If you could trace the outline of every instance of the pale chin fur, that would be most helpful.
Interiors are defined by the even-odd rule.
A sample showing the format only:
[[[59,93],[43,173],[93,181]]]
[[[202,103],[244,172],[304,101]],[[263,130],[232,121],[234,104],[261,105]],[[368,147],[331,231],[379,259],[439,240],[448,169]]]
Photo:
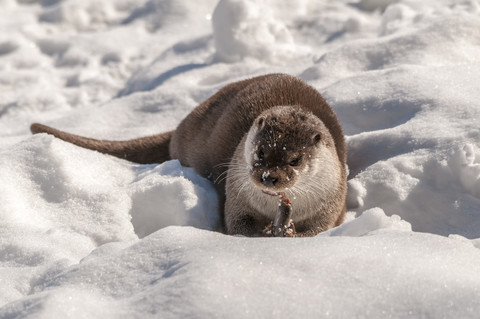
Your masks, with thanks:
[[[330,147],[320,144],[312,158],[308,159],[308,164],[299,171],[298,177],[296,182],[292,187],[285,189],[287,196],[292,202],[293,220],[300,221],[309,217],[319,210],[320,206],[328,201],[330,197],[335,196],[334,193],[339,186],[340,174],[341,169],[336,151]],[[264,215],[272,219],[274,218],[278,210],[278,201],[277,197],[267,195],[263,193],[261,189],[252,182],[241,191],[248,195],[249,201],[251,206]],[[245,141],[244,148],[244,161],[245,173],[250,179],[250,172],[252,169],[252,155],[256,150],[253,142],[257,132],[256,128],[252,127],[249,132]]]
[[[243,188],[242,191],[246,194],[250,201],[250,205],[254,208],[259,212],[273,220],[275,218],[278,208],[278,200],[276,197],[267,195],[262,192],[261,188],[257,187],[253,181],[248,183],[248,186]],[[248,178],[250,181],[250,173],[253,168],[252,158],[256,150],[254,143],[255,137],[258,131],[257,127],[254,124],[250,129],[247,135],[244,145],[244,155],[243,153],[245,172],[244,170],[245,175],[244,178]]]

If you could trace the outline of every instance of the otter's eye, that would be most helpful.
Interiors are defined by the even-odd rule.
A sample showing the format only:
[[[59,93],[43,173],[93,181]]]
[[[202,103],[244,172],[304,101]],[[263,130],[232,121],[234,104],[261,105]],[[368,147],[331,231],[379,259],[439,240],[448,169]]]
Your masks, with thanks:
[[[259,160],[263,160],[264,158],[264,152],[261,150],[260,150],[257,155],[259,159]]]
[[[300,159],[297,158],[292,160],[289,162],[289,165],[294,167],[299,165],[299,163]]]

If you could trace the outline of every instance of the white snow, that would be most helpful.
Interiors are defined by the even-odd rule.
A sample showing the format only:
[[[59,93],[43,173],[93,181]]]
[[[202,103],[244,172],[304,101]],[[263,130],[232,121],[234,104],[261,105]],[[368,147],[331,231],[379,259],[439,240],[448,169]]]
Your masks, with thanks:
[[[61,318],[280,317],[384,318],[388,317],[477,318],[480,311],[480,35],[480,4],[477,0],[369,1],[204,0],[195,2],[184,0],[0,0],[0,318]],[[225,84],[241,79],[272,72],[283,72],[299,76],[318,89],[335,109],[347,135],[349,180],[347,221],[342,225],[312,238],[245,238],[220,234],[216,195],[213,185],[176,161],[155,165],[139,165],[77,147],[43,134],[31,137],[28,126],[36,121],[82,135],[106,139],[124,139],[159,133],[174,128],[186,114]]]
[[[274,5],[274,2],[268,3],[251,0],[220,0],[212,15],[212,24],[216,50],[216,56],[219,61],[232,62],[241,60],[246,57],[253,57],[257,59],[278,62],[285,59],[294,54],[299,49],[295,45],[291,34],[285,24],[280,20],[275,18],[273,11],[270,7]]]

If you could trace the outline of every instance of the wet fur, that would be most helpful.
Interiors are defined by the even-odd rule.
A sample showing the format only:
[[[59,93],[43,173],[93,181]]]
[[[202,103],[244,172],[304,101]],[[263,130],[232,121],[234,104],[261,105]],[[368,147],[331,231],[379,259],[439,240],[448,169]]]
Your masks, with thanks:
[[[214,181],[220,198],[221,215],[225,217],[225,229],[227,233],[254,236],[272,220],[278,204],[276,199],[260,192],[259,184],[245,177],[250,177],[245,150],[247,137],[250,129],[255,127],[257,118],[262,114],[266,119],[270,119],[268,112],[279,106],[288,106],[288,110],[298,113],[310,120],[318,120],[323,131],[322,138],[313,150],[315,157],[310,164],[318,166],[315,178],[330,177],[336,181],[334,189],[324,189],[329,183],[319,184],[302,193],[299,186],[296,195],[292,193],[288,196],[296,196],[297,200],[292,200],[293,215],[299,235],[310,236],[341,223],[345,212],[346,179],[345,174],[346,153],[343,132],[335,114],[318,91],[297,78],[282,74],[270,74],[233,83],[224,87],[193,110],[179,125],[176,130],[153,136],[126,141],[109,141],[92,139],[70,134],[39,124],[34,124],[30,127],[33,133],[48,133],[79,146],[140,163],[160,163],[170,159],[178,159],[182,165],[192,167],[201,175]],[[285,135],[284,139],[290,150],[299,149],[303,146],[292,137]],[[308,182],[308,176],[299,176],[297,183],[305,179],[302,183],[317,185],[316,181]],[[244,185],[239,188],[232,186],[236,178],[245,180]],[[287,132],[291,129],[298,130],[297,124],[287,124],[283,129]]]

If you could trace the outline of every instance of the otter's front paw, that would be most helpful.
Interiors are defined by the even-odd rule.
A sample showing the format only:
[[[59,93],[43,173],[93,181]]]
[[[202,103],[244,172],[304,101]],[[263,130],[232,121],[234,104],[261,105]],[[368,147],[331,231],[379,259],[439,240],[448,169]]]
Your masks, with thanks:
[[[288,225],[283,226],[283,229],[277,229],[275,232],[273,220],[269,225],[266,226],[262,232],[263,237],[296,237],[296,233],[295,226],[293,222],[293,220],[290,220],[288,224]]]

